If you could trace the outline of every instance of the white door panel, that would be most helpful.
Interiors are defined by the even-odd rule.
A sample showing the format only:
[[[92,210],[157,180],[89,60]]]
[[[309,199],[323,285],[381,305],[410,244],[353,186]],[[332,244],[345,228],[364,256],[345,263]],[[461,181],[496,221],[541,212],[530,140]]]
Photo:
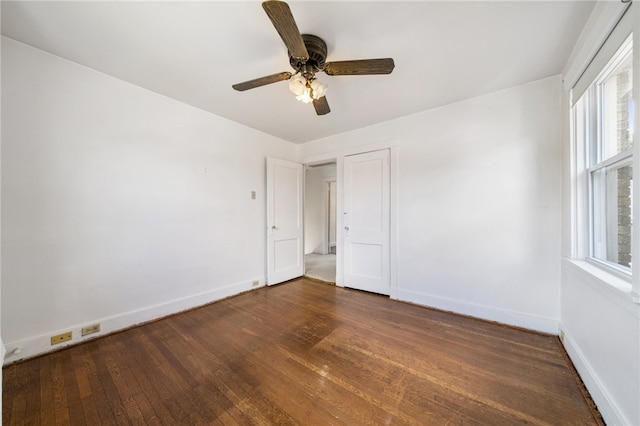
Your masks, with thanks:
[[[302,199],[303,169],[301,164],[279,159],[267,158],[267,281],[269,285],[286,281],[303,275],[304,271],[303,240],[303,203]]]
[[[382,294],[390,294],[390,220],[389,150],[383,150],[374,152],[345,157],[344,168],[344,243],[345,247],[344,256],[345,286]]]

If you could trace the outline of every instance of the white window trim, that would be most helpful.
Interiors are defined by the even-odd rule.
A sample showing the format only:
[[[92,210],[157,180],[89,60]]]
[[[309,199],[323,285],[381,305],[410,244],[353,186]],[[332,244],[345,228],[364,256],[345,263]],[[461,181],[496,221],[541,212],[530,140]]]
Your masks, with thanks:
[[[568,102],[567,106],[570,110],[569,119],[570,154],[571,222],[571,245],[569,262],[593,278],[593,282],[602,286],[605,293],[611,294],[636,304],[640,303],[640,165],[633,165],[633,179],[636,183],[633,187],[633,216],[634,229],[632,239],[633,260],[631,274],[619,271],[609,265],[590,257],[591,251],[589,234],[591,225],[589,212],[590,180],[587,165],[588,146],[579,141],[582,130],[578,129],[577,117],[573,109],[574,103],[578,100],[573,98],[573,93],[569,92]],[[634,71],[633,94],[635,102],[635,130],[632,154],[636,162],[640,160],[640,142],[639,138],[640,116],[640,73]],[[633,26],[633,70],[640,70],[640,26],[636,22]],[[573,68],[566,70],[572,77],[564,81],[567,88],[578,80],[583,73]],[[604,6],[611,6],[609,16],[622,16],[625,10],[614,11],[612,3]],[[614,158],[606,160],[608,164],[614,163],[616,159],[627,156],[627,152],[617,154]],[[628,11],[635,18],[640,17],[640,8],[635,5],[635,10]],[[601,36],[601,44],[605,41],[607,35]],[[604,73],[604,69],[597,74],[599,79]],[[576,58],[572,58],[575,68]],[[581,57],[585,52],[578,52]],[[591,62],[582,60],[586,64]]]

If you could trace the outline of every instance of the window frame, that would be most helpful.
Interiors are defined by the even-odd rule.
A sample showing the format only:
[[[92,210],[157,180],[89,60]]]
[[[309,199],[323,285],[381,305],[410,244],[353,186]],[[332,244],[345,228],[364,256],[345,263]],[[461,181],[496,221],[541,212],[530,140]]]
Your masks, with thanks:
[[[633,274],[633,254],[637,252],[633,236],[637,231],[632,230],[631,248],[632,252],[632,262],[629,267],[607,260],[606,251],[607,242],[605,238],[607,225],[606,216],[607,172],[629,166],[635,170],[637,133],[634,127],[634,141],[630,147],[607,158],[601,159],[605,157],[604,92],[603,84],[629,57],[634,61],[633,36],[632,31],[616,49],[614,54],[606,63],[571,106],[572,136],[579,157],[577,174],[578,180],[582,180],[585,186],[584,215],[586,226],[575,230],[578,249],[574,253],[595,266],[628,282],[630,290]],[[603,174],[601,178],[596,177],[598,173]],[[638,226],[632,222],[632,227]],[[636,93],[635,86],[632,93]],[[581,231],[587,235],[580,235]],[[634,69],[636,64],[632,62]],[[597,185],[601,186],[599,191]]]

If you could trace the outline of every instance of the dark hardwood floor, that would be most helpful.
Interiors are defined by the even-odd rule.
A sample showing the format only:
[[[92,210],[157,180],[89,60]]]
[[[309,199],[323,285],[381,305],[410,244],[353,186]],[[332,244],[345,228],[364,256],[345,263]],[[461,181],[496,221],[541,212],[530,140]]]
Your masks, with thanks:
[[[419,425],[463,424],[522,424],[575,425],[603,424],[584,395],[557,337],[534,333],[390,300],[384,297],[300,279],[281,285],[257,290],[89,342],[5,367],[3,383],[3,424],[69,424],[73,425],[130,424],[203,425],[213,424],[316,425],[414,424]]]

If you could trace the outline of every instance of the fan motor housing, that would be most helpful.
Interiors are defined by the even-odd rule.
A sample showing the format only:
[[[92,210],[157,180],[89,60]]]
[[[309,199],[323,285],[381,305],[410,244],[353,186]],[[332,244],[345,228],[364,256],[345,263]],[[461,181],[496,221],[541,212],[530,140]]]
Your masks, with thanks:
[[[327,47],[325,41],[315,35],[307,34],[302,34],[302,37],[309,56],[309,58],[306,63],[307,67],[303,72],[309,72],[308,67],[312,67],[312,72],[321,71],[325,65],[327,54]],[[289,53],[290,63],[294,70],[299,71],[302,69],[305,64],[301,63]]]

